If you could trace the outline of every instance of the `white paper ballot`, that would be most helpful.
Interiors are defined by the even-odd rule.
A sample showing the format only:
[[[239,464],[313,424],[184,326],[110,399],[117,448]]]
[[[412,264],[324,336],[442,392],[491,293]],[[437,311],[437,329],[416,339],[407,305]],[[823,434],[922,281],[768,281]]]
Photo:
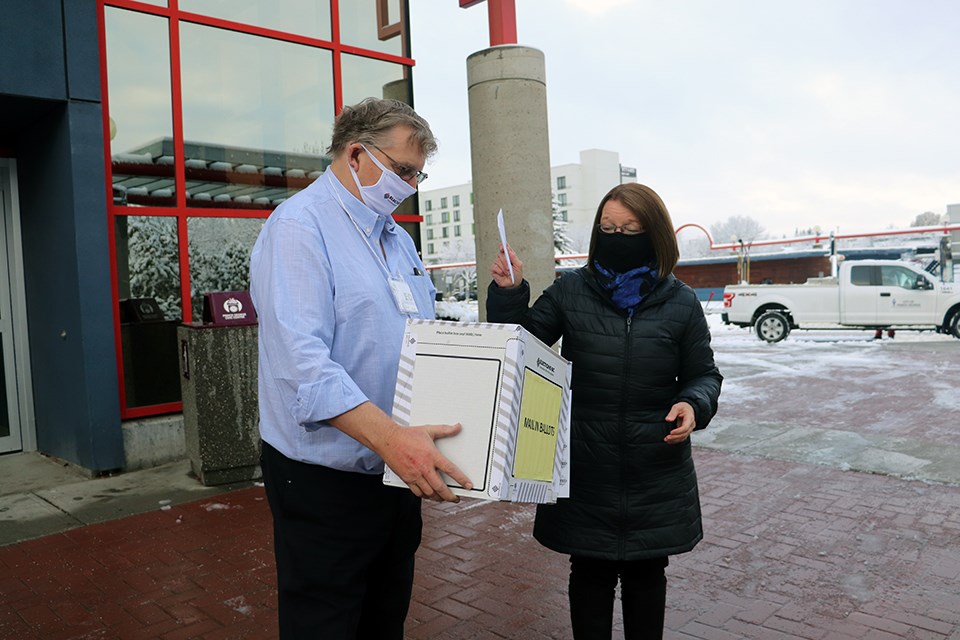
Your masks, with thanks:
[[[516,284],[514,274],[507,247],[507,242],[502,207],[498,213],[497,219],[500,241],[504,250],[507,262],[512,284]]]

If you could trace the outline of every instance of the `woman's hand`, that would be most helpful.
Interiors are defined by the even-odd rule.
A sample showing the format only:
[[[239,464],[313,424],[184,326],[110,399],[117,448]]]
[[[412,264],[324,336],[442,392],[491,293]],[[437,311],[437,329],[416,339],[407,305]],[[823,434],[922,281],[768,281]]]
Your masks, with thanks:
[[[514,280],[511,282],[510,271],[507,261],[507,256],[501,243],[498,255],[491,266],[491,276],[495,283],[501,288],[514,288],[521,285],[523,278],[523,264],[508,245],[506,249],[509,254],[509,259],[513,268]]]
[[[675,423],[675,427],[663,440],[668,444],[678,444],[688,439],[690,435],[694,430],[696,426],[695,417],[695,412],[692,406],[686,402],[679,402],[674,404],[664,420],[669,423]]]

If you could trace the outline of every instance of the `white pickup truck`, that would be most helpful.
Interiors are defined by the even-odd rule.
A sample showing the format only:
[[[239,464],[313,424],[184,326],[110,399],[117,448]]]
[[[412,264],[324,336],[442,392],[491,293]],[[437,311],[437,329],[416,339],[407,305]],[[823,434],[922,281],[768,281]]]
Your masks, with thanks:
[[[912,263],[886,260],[863,260],[841,262],[838,277],[812,278],[802,285],[734,285],[725,287],[723,321],[727,324],[754,327],[758,337],[769,342],[777,342],[787,337],[793,328],[844,328],[875,329],[879,328],[932,329],[960,338],[960,285],[942,282]]]

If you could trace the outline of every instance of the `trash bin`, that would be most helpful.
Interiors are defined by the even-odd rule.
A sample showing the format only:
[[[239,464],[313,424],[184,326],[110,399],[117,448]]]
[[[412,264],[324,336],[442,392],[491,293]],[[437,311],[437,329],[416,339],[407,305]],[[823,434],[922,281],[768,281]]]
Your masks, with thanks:
[[[162,311],[154,298],[132,298],[119,300],[121,344],[124,375],[125,401],[128,408],[179,402],[181,393],[177,369],[177,331],[178,321],[165,319]]]
[[[257,376],[257,332],[256,317],[248,292],[224,292],[204,295],[204,317],[210,321],[199,324],[184,324],[178,327],[177,333],[180,347],[180,376],[186,452],[193,472],[204,485],[218,485],[258,479],[260,475],[259,461],[260,445],[258,425]]]

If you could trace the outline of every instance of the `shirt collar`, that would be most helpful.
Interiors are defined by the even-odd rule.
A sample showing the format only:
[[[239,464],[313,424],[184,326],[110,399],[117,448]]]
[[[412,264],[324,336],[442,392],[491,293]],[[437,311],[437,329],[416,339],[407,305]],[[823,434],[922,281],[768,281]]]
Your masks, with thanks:
[[[346,210],[347,214],[356,224],[364,235],[372,239],[378,239],[382,232],[395,233],[396,223],[392,216],[382,216],[374,212],[367,207],[343,185],[337,177],[328,169],[330,174],[328,181]]]

